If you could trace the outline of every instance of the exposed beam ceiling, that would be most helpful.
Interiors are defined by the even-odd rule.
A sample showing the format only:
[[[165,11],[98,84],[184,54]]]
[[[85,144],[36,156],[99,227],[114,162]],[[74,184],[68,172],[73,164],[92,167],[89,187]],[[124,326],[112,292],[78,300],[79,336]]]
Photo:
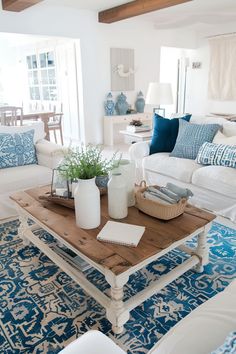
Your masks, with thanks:
[[[98,16],[99,18],[99,22],[104,23],[111,23],[132,17],[140,15],[165,8],[184,3],[194,0],[136,0],[131,2],[118,6],[99,12]]]
[[[25,10],[25,9],[34,5],[44,0],[2,0],[2,6],[3,10],[9,11],[18,12]]]

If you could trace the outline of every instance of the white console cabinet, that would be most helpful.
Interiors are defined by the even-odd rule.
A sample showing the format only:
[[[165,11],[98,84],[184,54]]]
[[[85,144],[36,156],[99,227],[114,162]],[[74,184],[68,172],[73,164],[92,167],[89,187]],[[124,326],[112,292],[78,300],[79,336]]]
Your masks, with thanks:
[[[152,127],[152,118],[153,114],[151,113],[139,113],[135,114],[121,115],[108,116],[104,116],[104,145],[110,145],[119,144],[123,142],[123,137],[121,133],[120,135],[120,130],[122,130],[126,129],[126,127],[133,119],[137,119],[141,120],[144,124],[148,124]]]

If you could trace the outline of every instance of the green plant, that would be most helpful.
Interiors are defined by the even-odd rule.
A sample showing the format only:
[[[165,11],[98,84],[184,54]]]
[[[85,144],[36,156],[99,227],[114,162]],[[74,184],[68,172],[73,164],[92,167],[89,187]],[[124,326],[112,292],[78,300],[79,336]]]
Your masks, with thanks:
[[[65,178],[69,180],[84,179],[89,179],[94,177],[103,175],[107,175],[109,171],[116,167],[118,167],[121,156],[121,154],[117,160],[117,152],[113,154],[112,159],[106,159],[102,157],[102,147],[98,145],[89,144],[89,145],[78,147],[71,149],[66,153],[62,162],[58,168],[61,175]]]

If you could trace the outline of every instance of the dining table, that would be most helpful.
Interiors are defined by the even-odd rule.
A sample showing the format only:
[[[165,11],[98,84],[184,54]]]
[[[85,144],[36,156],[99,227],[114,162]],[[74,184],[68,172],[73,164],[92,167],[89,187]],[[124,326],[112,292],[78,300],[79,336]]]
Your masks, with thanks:
[[[33,110],[35,111],[24,111],[22,115],[22,117],[19,113],[18,118],[20,120],[22,119],[23,122],[29,120],[41,120],[44,124],[44,130],[46,135],[45,138],[46,140],[50,140],[49,130],[48,125],[48,123],[51,117],[54,117],[56,113],[53,111],[39,111]]]

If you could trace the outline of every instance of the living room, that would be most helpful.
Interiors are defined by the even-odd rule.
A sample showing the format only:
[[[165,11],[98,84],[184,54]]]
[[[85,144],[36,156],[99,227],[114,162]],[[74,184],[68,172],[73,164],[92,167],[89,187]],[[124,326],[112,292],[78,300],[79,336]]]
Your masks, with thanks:
[[[1,202],[5,209],[4,218],[12,217],[0,223],[2,262],[0,285],[2,296],[2,321],[0,333],[0,353],[57,353],[79,337],[74,347],[68,347],[68,352],[95,353],[94,348],[89,348],[88,341],[97,347],[97,353],[192,353],[205,353],[213,351],[222,344],[229,333],[236,330],[234,297],[235,293],[235,234],[235,168],[224,167],[232,172],[229,177],[220,176],[222,183],[214,186],[215,190],[194,187],[175,179],[176,186],[192,189],[198,207],[203,208],[201,217],[192,215],[193,211],[187,208],[185,213],[186,225],[181,216],[172,221],[170,230],[184,230],[185,236],[176,231],[176,237],[195,236],[196,228],[202,235],[208,233],[208,243],[210,247],[210,263],[207,264],[205,239],[201,236],[196,253],[188,261],[191,267],[183,269],[179,278],[167,273],[186,259],[182,254],[184,247],[176,238],[179,248],[150,264],[143,258],[146,251],[149,259],[154,251],[149,244],[144,242],[137,248],[123,246],[121,254],[117,251],[111,252],[112,247],[96,241],[97,252],[93,252],[90,262],[95,267],[85,271],[87,278],[95,284],[99,292],[62,262],[64,273],[54,263],[58,265],[57,258],[50,262],[50,250],[40,243],[43,238],[49,245],[56,234],[75,232],[76,228],[70,223],[71,215],[68,211],[62,224],[51,214],[52,210],[35,209],[35,193],[22,197],[19,191],[51,183],[53,169],[61,158],[61,148],[43,140],[42,127],[38,124],[38,141],[35,145],[38,159],[38,167],[28,172],[31,186],[22,171],[6,173],[4,167],[0,172]],[[44,0],[20,12],[0,10],[0,33],[10,34],[12,47],[19,47],[18,39],[20,35],[67,41],[78,41],[77,72],[81,72],[76,100],[78,109],[67,131],[64,150],[68,146],[69,138],[83,143],[102,144],[104,140],[103,132],[104,104],[111,89],[111,71],[110,48],[134,49],[134,90],[124,91],[128,102],[133,109],[139,90],[143,92],[145,99],[150,82],[166,82],[168,74],[167,55],[169,49],[181,52],[181,61],[187,60],[184,112],[189,112],[193,118],[192,124],[199,123],[195,120],[218,113],[220,118],[208,117],[206,123],[223,125],[223,133],[229,131],[230,145],[235,146],[235,122],[229,122],[224,117],[235,115],[236,99],[208,99],[208,79],[210,63],[210,38],[234,36],[235,30],[236,7],[233,0],[195,0],[108,24],[98,22],[98,12],[128,1],[106,1]],[[188,326],[203,336],[208,327],[213,326],[212,316],[215,306],[226,309],[219,321],[224,327],[213,327],[216,334],[208,337],[209,347],[202,345],[188,333]],[[105,274],[113,261],[129,268],[125,263],[129,257],[145,267],[134,266],[138,271],[131,275],[131,268],[126,270],[123,278],[117,269],[116,276]],[[136,294],[166,272],[169,277],[167,283],[160,281],[163,287],[148,290],[149,296],[143,294],[143,301],[136,299]],[[13,194],[21,214],[21,226],[18,232],[24,234],[24,245],[17,235],[19,224],[17,217],[9,213],[9,194]],[[25,216],[31,214],[33,221],[45,226],[36,232],[42,239],[29,244],[33,227],[29,230]],[[200,203],[204,198],[225,210],[211,225],[213,208],[208,208]],[[191,311],[198,307],[200,317],[210,309],[203,325],[197,323]],[[174,102],[172,106],[162,105],[167,114],[176,112],[176,90],[173,90]],[[149,158],[142,149],[136,152],[132,146],[137,168],[142,157]],[[128,223],[143,226],[135,211],[130,214]],[[81,233],[89,243],[94,236],[94,231]],[[205,270],[201,273],[197,273],[189,268],[201,264]],[[185,338],[187,349],[178,341],[185,332],[190,342]],[[153,106],[145,105],[145,111],[152,116]],[[110,291],[108,285],[112,287],[112,310],[108,300]],[[150,228],[162,229],[164,223],[158,222]],[[114,101],[122,90],[112,91]],[[185,171],[179,161],[175,171]],[[104,338],[90,330],[98,330],[107,336]],[[188,246],[195,246],[195,241],[189,237]],[[103,262],[99,257],[102,252],[108,256]],[[227,320],[220,320],[231,311],[231,317]],[[163,173],[163,185],[170,181]],[[158,181],[155,174],[150,174],[156,185]],[[192,316],[184,322],[184,317],[191,312]],[[125,283],[125,301],[121,301]],[[163,160],[161,172],[168,163]],[[178,342],[178,351],[172,348]],[[88,260],[88,254],[86,250],[84,260]],[[126,273],[131,277],[127,284]],[[20,186],[14,189],[21,178]],[[126,145],[127,152],[131,145]],[[103,220],[100,229],[105,225]],[[156,346],[160,341],[160,349]],[[110,339],[120,347],[115,346]]]

